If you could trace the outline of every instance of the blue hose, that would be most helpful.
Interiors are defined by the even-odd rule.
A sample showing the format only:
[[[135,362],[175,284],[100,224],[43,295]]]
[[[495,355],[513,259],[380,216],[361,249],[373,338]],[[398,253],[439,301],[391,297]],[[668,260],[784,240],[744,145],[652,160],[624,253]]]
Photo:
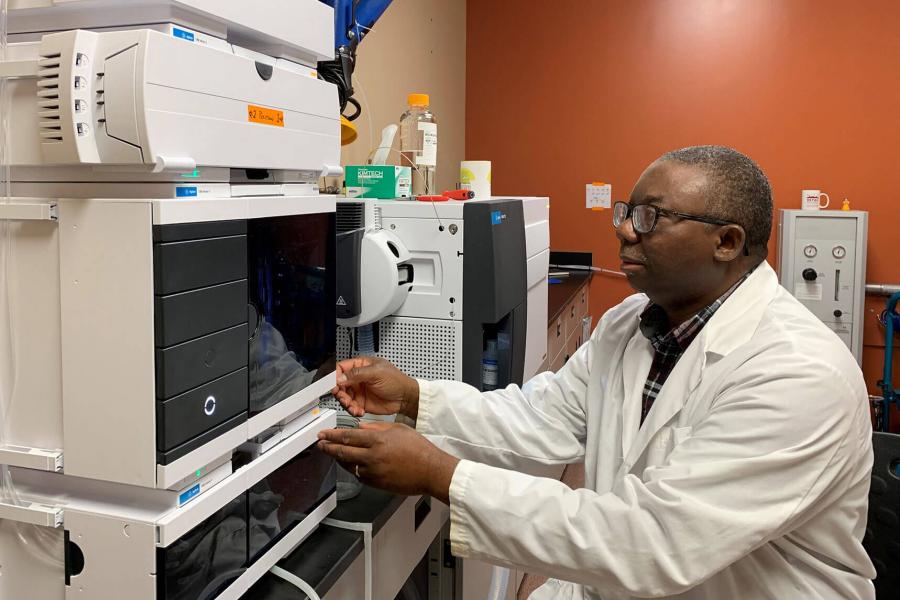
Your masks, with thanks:
[[[358,327],[357,332],[357,343],[358,355],[363,356],[371,356],[375,354],[374,335],[373,324],[369,324]]]
[[[890,431],[890,408],[892,403],[896,401],[896,393],[892,384],[892,371],[894,336],[895,313],[897,304],[900,299],[900,292],[892,295],[887,302],[886,309],[886,317],[885,321],[886,333],[883,376],[882,380],[879,384],[883,391],[882,431],[886,432]]]

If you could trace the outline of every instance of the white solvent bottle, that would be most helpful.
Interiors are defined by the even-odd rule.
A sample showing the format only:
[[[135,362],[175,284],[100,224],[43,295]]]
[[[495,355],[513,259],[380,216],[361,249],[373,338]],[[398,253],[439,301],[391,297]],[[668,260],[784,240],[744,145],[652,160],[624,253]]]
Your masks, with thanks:
[[[433,195],[438,193],[435,187],[435,174],[437,158],[437,125],[434,115],[429,108],[429,96],[425,94],[408,94],[408,109],[401,115],[400,126],[402,165],[412,167],[412,195]]]

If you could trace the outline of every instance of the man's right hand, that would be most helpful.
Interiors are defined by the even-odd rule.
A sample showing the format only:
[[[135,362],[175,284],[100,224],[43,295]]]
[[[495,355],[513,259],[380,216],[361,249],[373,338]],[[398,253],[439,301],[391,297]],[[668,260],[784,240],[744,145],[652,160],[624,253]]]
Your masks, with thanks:
[[[412,419],[416,419],[418,411],[419,387],[416,380],[404,374],[391,363],[383,358],[368,356],[362,356],[338,362],[336,370],[337,378],[337,386],[332,392],[351,415],[361,418],[366,412],[378,415],[402,414]]]

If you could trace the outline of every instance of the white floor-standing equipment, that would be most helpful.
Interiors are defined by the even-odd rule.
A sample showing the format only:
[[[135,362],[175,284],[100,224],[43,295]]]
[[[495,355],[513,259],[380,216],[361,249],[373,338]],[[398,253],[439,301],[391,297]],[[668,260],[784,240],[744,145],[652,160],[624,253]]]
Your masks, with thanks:
[[[538,372],[547,359],[547,336],[549,241],[549,199],[545,197],[497,197],[488,199],[431,203],[412,200],[339,200],[337,209],[338,229],[338,323],[337,357],[342,358],[373,353],[388,359],[411,376],[432,379],[460,380],[485,390],[482,360],[488,343],[497,343],[497,387],[524,383]],[[442,581],[437,594],[445,600],[489,597],[489,593],[512,599],[521,577],[477,560],[455,560],[452,574],[442,573],[432,578]],[[441,538],[431,550],[433,558],[447,553]],[[441,534],[449,541],[449,528]]]

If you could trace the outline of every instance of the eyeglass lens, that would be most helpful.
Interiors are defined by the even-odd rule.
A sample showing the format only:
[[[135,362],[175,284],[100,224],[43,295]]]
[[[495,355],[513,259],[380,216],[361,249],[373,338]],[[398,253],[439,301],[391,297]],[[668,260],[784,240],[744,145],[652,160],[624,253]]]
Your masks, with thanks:
[[[613,223],[615,227],[620,227],[627,219],[630,208],[633,227],[637,233],[647,233],[652,229],[656,218],[656,211],[652,205],[640,205],[632,207],[623,202],[614,205]]]

